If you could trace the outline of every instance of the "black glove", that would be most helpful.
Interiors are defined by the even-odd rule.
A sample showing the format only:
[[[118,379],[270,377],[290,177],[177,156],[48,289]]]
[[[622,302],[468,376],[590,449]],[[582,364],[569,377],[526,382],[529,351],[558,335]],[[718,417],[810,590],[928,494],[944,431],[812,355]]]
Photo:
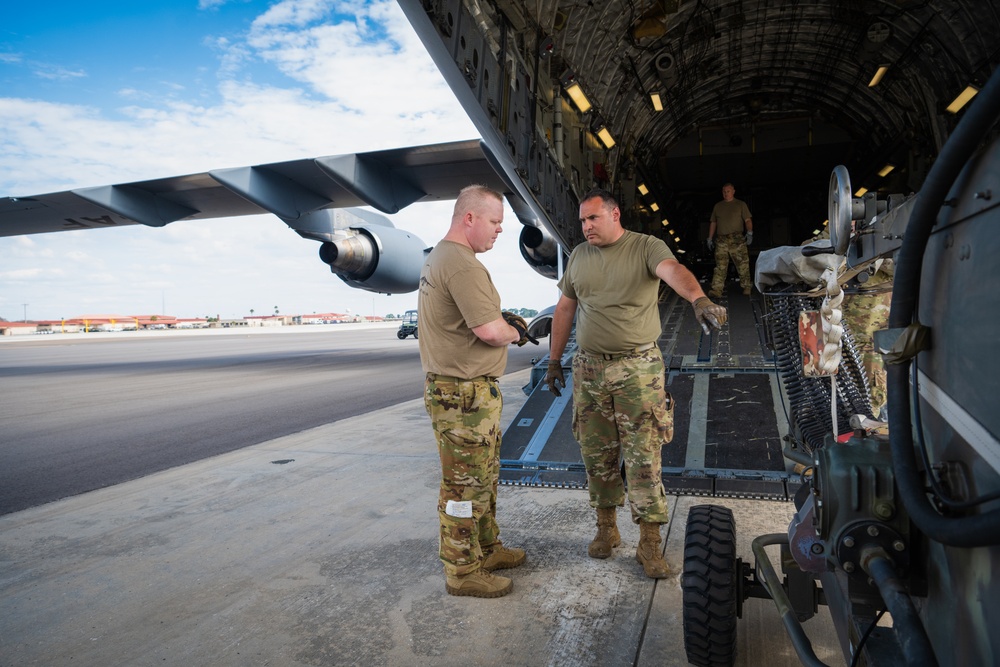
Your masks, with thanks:
[[[527,323],[522,317],[514,313],[507,311],[502,311],[501,315],[507,324],[513,327],[518,333],[520,337],[516,344],[521,347],[528,342],[538,345],[538,340],[527,334]]]
[[[699,323],[707,335],[710,331],[709,327],[720,329],[727,320],[727,312],[725,308],[713,303],[708,297],[704,296],[697,299],[693,304],[696,319]]]
[[[560,387],[565,388],[565,380],[560,360],[549,360],[547,370],[544,382],[552,393],[557,397],[561,396]]]

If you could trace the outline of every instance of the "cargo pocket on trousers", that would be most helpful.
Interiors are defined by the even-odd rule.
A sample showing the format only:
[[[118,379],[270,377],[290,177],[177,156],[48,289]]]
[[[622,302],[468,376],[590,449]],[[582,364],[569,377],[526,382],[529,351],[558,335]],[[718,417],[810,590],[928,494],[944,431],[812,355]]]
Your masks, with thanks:
[[[674,434],[674,401],[670,392],[665,392],[665,400],[663,405],[654,408],[654,414],[657,420],[660,434],[663,442],[668,443],[672,441]]]

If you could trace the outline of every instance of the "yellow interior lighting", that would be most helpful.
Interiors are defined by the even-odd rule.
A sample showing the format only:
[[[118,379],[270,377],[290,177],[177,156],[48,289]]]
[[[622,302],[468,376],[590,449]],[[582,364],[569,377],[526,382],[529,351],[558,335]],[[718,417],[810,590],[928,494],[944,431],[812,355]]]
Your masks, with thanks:
[[[565,90],[581,113],[586,113],[592,106],[579,84],[574,82],[569,85]]]
[[[946,107],[947,111],[954,114],[963,108],[979,91],[979,89],[973,86],[969,85]]]
[[[855,197],[861,197],[868,192],[867,188],[861,187],[854,194]]]
[[[663,106],[661,98],[659,93],[652,93],[650,96],[653,107],[655,111],[659,112],[663,110]]]
[[[659,210],[659,207],[657,203],[653,202],[650,207],[652,211],[656,212],[657,211]]]
[[[615,145],[615,141],[606,127],[603,127],[598,130],[597,135],[601,141],[607,149],[611,149]]]
[[[877,174],[881,177],[885,177],[895,169],[895,165],[890,164],[886,164]]]
[[[644,183],[640,183],[637,188],[641,195],[646,195],[649,191],[647,187],[646,187]]]
[[[882,79],[886,73],[889,67],[886,65],[884,65],[879,67],[874,75],[868,85],[869,88],[874,87],[879,84]]]

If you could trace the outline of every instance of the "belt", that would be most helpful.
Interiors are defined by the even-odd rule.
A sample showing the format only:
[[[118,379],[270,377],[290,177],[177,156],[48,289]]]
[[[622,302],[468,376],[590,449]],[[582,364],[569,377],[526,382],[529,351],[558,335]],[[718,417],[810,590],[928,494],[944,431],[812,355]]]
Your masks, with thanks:
[[[425,375],[427,379],[436,382],[445,382],[456,383],[482,381],[497,382],[498,378],[494,376],[488,376],[482,375],[469,378],[462,378],[454,376],[448,376],[429,372]]]
[[[636,355],[649,350],[653,348],[656,344],[651,342],[643,345],[638,346],[630,350],[624,352],[611,354],[603,353],[596,353],[581,349],[581,352],[590,356],[599,357],[609,361],[622,358]]]
[[[743,236],[744,232],[732,232],[734,233],[720,234],[719,235],[720,238],[726,238],[739,236]]]

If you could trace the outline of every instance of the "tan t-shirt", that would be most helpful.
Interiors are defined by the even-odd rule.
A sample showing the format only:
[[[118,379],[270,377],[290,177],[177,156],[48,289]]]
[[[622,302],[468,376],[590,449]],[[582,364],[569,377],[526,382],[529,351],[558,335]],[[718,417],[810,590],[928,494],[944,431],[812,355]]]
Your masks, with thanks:
[[[746,203],[738,199],[734,199],[730,201],[720,201],[714,206],[710,218],[710,222],[716,222],[716,235],[739,233],[743,234],[745,221],[752,218]]]
[[[501,315],[500,298],[484,265],[478,260],[472,248],[450,241],[441,241],[430,253],[422,269],[418,298],[418,342],[423,371],[467,379],[483,375],[497,377],[503,374],[507,359],[507,347],[493,347],[477,337],[471,329],[498,319]]]
[[[576,338],[580,348],[592,353],[619,354],[657,340],[661,333],[657,302],[660,279],[655,273],[656,268],[663,260],[675,258],[662,239],[626,230],[622,237],[609,246],[598,247],[583,243],[577,246],[571,254],[564,274],[558,285],[564,295],[577,301]]]

